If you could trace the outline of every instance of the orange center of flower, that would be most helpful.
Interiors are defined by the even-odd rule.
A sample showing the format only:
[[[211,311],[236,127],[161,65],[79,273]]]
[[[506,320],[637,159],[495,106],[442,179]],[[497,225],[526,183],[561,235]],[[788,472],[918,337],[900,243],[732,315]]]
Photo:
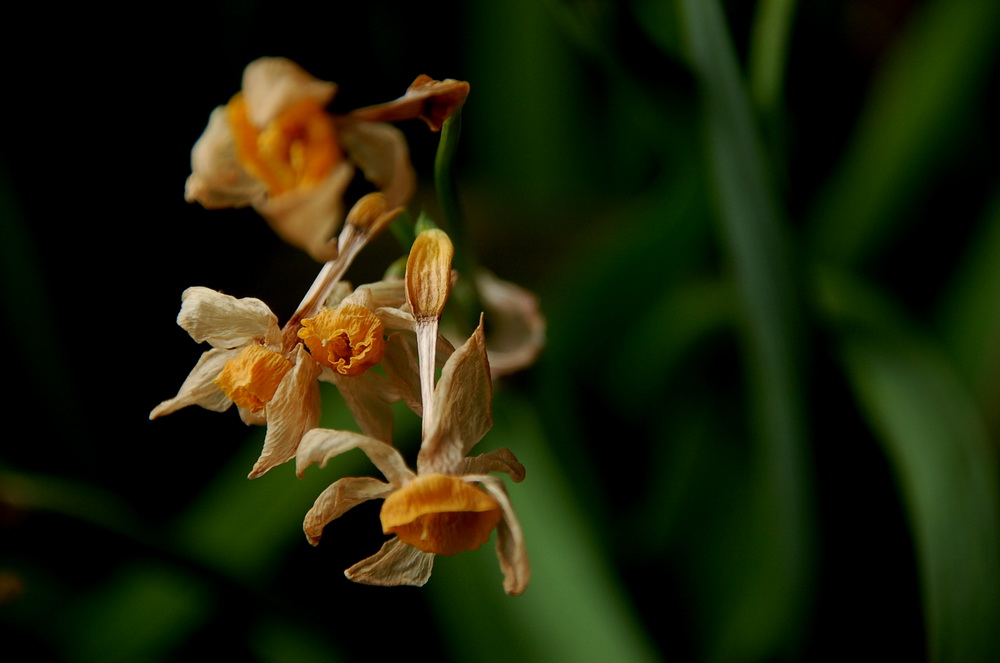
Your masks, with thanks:
[[[383,323],[372,311],[362,306],[345,304],[334,309],[326,308],[314,317],[303,320],[298,334],[317,362],[329,367],[343,375],[356,376],[380,362],[384,354]]]
[[[239,406],[258,413],[273,397],[281,381],[292,368],[292,363],[280,354],[260,345],[252,344],[244,348],[238,355],[227,362],[215,383]]]
[[[238,93],[231,100],[227,107],[229,121],[234,133],[237,156],[240,162],[251,174],[265,183],[272,197],[300,188],[309,188],[321,182],[341,158],[332,119],[319,104],[310,99],[303,99],[283,111],[267,127],[259,128],[250,123],[242,93]]]
[[[501,509],[497,502],[484,491],[456,477],[439,474],[422,475],[387,497],[381,510],[380,516],[384,534],[395,534],[406,543],[425,552],[447,555],[478,548],[489,539],[490,534],[500,521]]]

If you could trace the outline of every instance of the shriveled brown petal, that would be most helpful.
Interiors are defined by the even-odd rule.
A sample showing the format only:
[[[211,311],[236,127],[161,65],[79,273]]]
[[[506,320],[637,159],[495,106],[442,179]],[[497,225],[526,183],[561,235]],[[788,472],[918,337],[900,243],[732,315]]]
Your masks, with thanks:
[[[383,498],[396,489],[392,485],[370,477],[345,477],[336,481],[321,493],[305,516],[303,528],[309,542],[314,546],[319,543],[325,526],[355,506],[371,499]]]
[[[371,122],[361,122],[340,116],[337,120],[337,128],[341,144],[348,156],[364,173],[366,179],[377,187],[385,197],[388,210],[407,205],[416,187],[416,179],[410,160],[407,142],[401,131],[387,124]]]
[[[492,387],[482,319],[479,325],[464,345],[456,350],[444,367],[434,393],[434,407],[430,420],[425,419],[425,433],[418,459],[419,473],[436,472],[451,474],[460,472],[468,452],[492,426]]]
[[[291,60],[278,57],[263,57],[252,62],[243,70],[242,91],[246,99],[248,114],[252,123],[259,128],[265,127],[286,109],[307,98],[321,106],[328,104],[338,89],[335,83],[318,80]]]
[[[400,308],[405,302],[405,284],[402,278],[395,278],[362,285],[345,298],[352,303],[374,310],[384,307]]]
[[[340,227],[344,215],[342,198],[354,174],[354,168],[346,160],[333,168],[324,180],[314,187],[303,187],[259,202],[253,206],[284,241],[305,251],[318,261],[325,262],[337,256],[337,243],[334,236]]]
[[[280,383],[273,398],[266,406],[267,431],[261,454],[248,478],[257,478],[272,468],[294,457],[304,434],[318,425],[320,410],[319,389],[317,379],[320,373],[320,368],[303,347],[299,344],[293,368]]]
[[[421,551],[404,543],[397,537],[393,537],[383,545],[378,553],[354,565],[345,571],[345,576],[352,581],[364,584],[383,586],[398,586],[402,585],[423,586],[431,576],[434,554]]]
[[[300,444],[296,458],[296,473],[301,477],[308,466],[313,463],[318,463],[322,468],[329,459],[355,448],[360,448],[392,485],[399,487],[411,480],[415,475],[406,465],[405,460],[395,448],[383,441],[353,432],[317,428],[307,432]]]
[[[269,346],[280,343],[280,330],[277,323],[277,318],[261,300],[254,298],[237,298],[203,287],[190,287],[182,295],[182,306],[176,322],[190,334],[197,343],[207,342],[214,347],[226,349],[241,347],[252,342],[259,342]]]
[[[198,405],[209,410],[219,412],[227,410],[234,402],[214,383],[227,362],[239,353],[239,349],[213,349],[204,353],[183,383],[175,397],[162,402],[152,410],[149,416],[151,420],[171,413],[190,405]]]
[[[405,333],[391,333],[386,342],[382,365],[386,373],[392,381],[399,395],[413,412],[422,416],[421,393],[418,369],[417,347],[415,334]],[[435,358],[435,366],[442,367],[456,350],[445,337],[439,335]],[[380,315],[389,309],[381,308],[376,312]]]
[[[346,376],[325,368],[322,378],[335,384],[361,430],[367,435],[391,444],[393,439],[393,416],[390,403],[397,401],[400,397],[393,383],[385,377],[370,370],[356,376]]]
[[[519,483],[525,479],[525,469],[510,450],[506,448],[501,448],[490,452],[473,457],[464,458],[464,467],[463,474],[479,475],[491,472],[506,472],[514,482]]]
[[[491,323],[491,333],[487,347],[491,371],[494,378],[521,370],[534,363],[545,345],[546,322],[539,308],[537,297],[531,292],[513,283],[502,280],[485,270],[476,274],[476,284],[487,315]]]
[[[206,208],[211,209],[248,206],[262,201],[267,193],[266,185],[246,171],[237,158],[234,135],[227,117],[226,107],[220,106],[211,113],[207,127],[192,149],[191,158],[192,174],[188,177],[185,187],[185,199],[189,202],[198,202]]]
[[[522,594],[526,588],[530,578],[530,568],[521,527],[502,482],[495,477],[484,475],[480,476],[464,476],[463,480],[480,483],[489,492],[501,507],[503,516],[497,527],[497,554],[504,579],[504,588],[507,595],[514,596]]]
[[[464,103],[469,93],[470,86],[467,82],[448,79],[441,81],[435,80],[426,75],[420,75],[410,86],[403,96],[394,101],[353,111],[351,115],[360,119],[373,121],[394,122],[414,118],[423,119],[432,131],[439,131],[447,118]]]

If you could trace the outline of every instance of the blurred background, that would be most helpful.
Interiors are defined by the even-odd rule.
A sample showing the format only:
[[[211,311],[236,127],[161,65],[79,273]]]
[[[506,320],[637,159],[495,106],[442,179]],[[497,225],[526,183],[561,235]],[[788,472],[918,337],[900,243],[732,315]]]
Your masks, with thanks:
[[[1000,527],[997,450],[1000,426],[1000,171],[997,155],[999,4],[988,0],[631,0],[308,3],[258,1],[131,7],[30,8],[5,45],[4,135],[0,150],[0,238],[7,425],[0,451],[0,658],[6,661],[167,661],[207,654],[248,661],[350,661],[413,655],[461,661],[1000,661]],[[190,408],[151,423],[149,409],[174,394],[202,351],[174,321],[184,288],[199,285],[267,302],[282,320],[290,315],[319,268],[306,255],[282,244],[252,210],[207,211],[182,199],[191,150],[211,111],[238,90],[244,65],[265,54],[290,57],[319,78],[339,83],[334,112],[394,99],[419,74],[471,81],[455,172],[469,246],[485,267],[536,292],[548,321],[548,345],[536,366],[497,383],[494,428],[476,451],[509,446],[527,468],[525,483],[507,486],[524,528],[534,576],[523,597],[505,597],[493,547],[438,560],[425,588],[377,588],[352,584],[341,572],[382,545],[377,502],[360,506],[331,525],[315,549],[302,536],[301,519],[320,490],[342,475],[378,474],[357,451],[297,479],[287,463],[253,482],[246,479],[264,436],[236,416]],[[423,186],[410,211],[437,210],[431,175],[438,136],[414,121],[403,125]],[[388,233],[364,251],[347,277],[357,284],[377,279],[401,251]],[[353,427],[335,392],[325,394],[324,425]],[[415,419],[401,419],[397,443],[412,459],[419,437]]]

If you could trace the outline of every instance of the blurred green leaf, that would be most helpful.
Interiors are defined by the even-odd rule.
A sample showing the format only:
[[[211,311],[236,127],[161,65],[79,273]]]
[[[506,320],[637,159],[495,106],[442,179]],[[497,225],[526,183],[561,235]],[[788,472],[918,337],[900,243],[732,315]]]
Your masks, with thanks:
[[[925,183],[948,164],[948,151],[967,128],[971,105],[982,94],[1000,38],[1000,4],[992,0],[936,0],[918,5],[904,32],[900,35],[871,88],[870,97],[842,159],[816,201],[810,219],[811,244],[817,253],[839,261],[858,262],[870,257],[891,234],[892,229],[919,203]]]
[[[911,525],[921,576],[925,615],[928,629],[930,660],[974,663],[1000,660],[1000,637],[995,626],[1000,623],[1000,492],[997,459],[972,398],[940,351],[922,339],[880,294],[845,276],[827,273],[821,279],[824,305],[838,323],[845,365],[856,394],[895,473]]]
[[[782,221],[783,213],[775,199],[768,165],[721,7],[713,0],[683,0],[680,5],[686,32],[689,59],[701,82],[710,168],[716,191],[722,243],[728,251],[739,298],[754,448],[751,469],[752,485],[744,503],[748,512],[734,522],[734,540],[741,542],[741,562],[730,576],[732,587],[716,597],[719,621],[706,644],[711,659],[727,661],[762,660],[773,657],[778,650],[793,647],[801,632],[813,563],[811,527],[813,512],[803,416],[802,381],[797,371],[801,342],[793,270]]]
[[[796,5],[796,0],[763,0],[758,3],[754,18],[749,57],[751,90],[757,108],[767,114],[771,113],[779,102],[783,86],[791,27]]]

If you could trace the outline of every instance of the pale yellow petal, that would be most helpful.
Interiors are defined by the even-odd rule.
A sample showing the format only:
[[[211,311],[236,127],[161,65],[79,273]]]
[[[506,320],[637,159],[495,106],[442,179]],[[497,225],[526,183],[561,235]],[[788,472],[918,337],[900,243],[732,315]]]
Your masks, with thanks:
[[[296,458],[296,471],[300,477],[311,463],[318,463],[322,468],[328,460],[352,449],[359,448],[363,451],[389,482],[396,486],[402,486],[416,476],[406,465],[405,461],[396,448],[382,441],[353,432],[317,428],[307,432],[300,444]]]
[[[406,140],[402,132],[388,124],[352,121],[341,117],[337,127],[341,143],[350,160],[360,168],[366,179],[377,187],[385,197],[387,208],[392,209],[407,205],[416,189],[416,178],[411,164]]]
[[[274,396],[266,406],[267,430],[261,454],[250,473],[249,478],[257,478],[272,468],[294,457],[305,432],[318,426],[320,409],[319,387],[317,379],[321,369],[300,344],[297,349],[294,366],[281,382]]]
[[[353,167],[345,161],[332,168],[329,174],[316,186],[297,189],[265,200],[253,206],[265,218],[273,230],[286,242],[304,250],[317,261],[325,262],[336,257],[338,252],[335,235],[340,227],[344,216],[342,197],[353,176]]]
[[[198,202],[208,209],[248,206],[263,201],[267,193],[265,184],[251,175],[240,163],[236,154],[234,138],[225,107],[218,107],[212,113],[207,127],[192,149],[191,160],[192,173],[187,180],[185,188],[185,199],[189,202]]]
[[[251,62],[244,70],[242,85],[242,92],[246,99],[248,115],[252,123],[258,127],[265,127],[285,110],[303,100],[311,100],[322,106],[330,102],[337,90],[336,84],[320,80],[308,73],[297,64],[285,58],[275,57],[264,57]]]
[[[492,387],[482,319],[478,327],[464,345],[456,350],[444,367],[434,393],[434,405],[430,419],[425,419],[425,435],[418,458],[419,473],[436,472],[451,474],[460,472],[468,452],[492,426]]]
[[[319,543],[325,526],[353,507],[368,500],[383,498],[395,489],[392,485],[369,477],[346,477],[338,480],[325,489],[318,497],[304,519],[303,528],[309,542],[314,546]]]
[[[410,409],[422,417],[421,391],[418,370],[416,341],[413,335],[401,333],[390,334],[386,344],[382,366],[396,388],[397,392]]]
[[[354,565],[345,571],[345,576],[354,582],[379,586],[398,586],[402,585],[423,586],[431,576],[434,557],[433,553],[426,553],[404,543],[394,536],[383,545],[378,553]]]
[[[239,350],[212,349],[204,353],[183,383],[175,397],[162,402],[151,411],[149,418],[152,419],[169,414],[189,405],[198,405],[209,410],[219,412],[227,410],[234,402],[214,383],[227,362],[238,354]]]
[[[204,287],[194,287],[186,289],[182,295],[182,306],[176,322],[190,334],[197,343],[207,342],[214,347],[226,349],[235,348],[255,342],[270,346],[280,343],[280,330],[277,323],[277,318],[263,302],[254,298],[238,299]]]

